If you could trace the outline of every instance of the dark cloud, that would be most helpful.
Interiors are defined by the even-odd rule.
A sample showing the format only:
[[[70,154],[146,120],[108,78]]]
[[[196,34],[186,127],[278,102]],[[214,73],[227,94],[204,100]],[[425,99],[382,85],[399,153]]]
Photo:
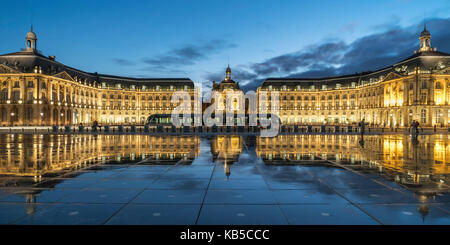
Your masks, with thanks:
[[[119,65],[124,66],[131,66],[135,65],[135,62],[129,60],[117,58],[113,59],[113,62]]]
[[[392,65],[412,55],[419,45],[418,37],[423,28],[423,22],[412,26],[404,27],[400,27],[394,22],[391,22],[375,28],[378,32],[360,38],[348,44],[341,41],[330,41],[313,45],[298,51],[273,57],[259,63],[255,63],[248,65],[239,66],[233,70],[234,80],[238,81],[243,88],[248,89],[255,89],[260,85],[262,81],[268,77],[292,77],[315,78],[350,74],[379,69]],[[426,20],[427,28],[431,33],[432,36],[431,43],[433,47],[437,47],[439,51],[450,52],[450,32],[448,28],[450,25],[450,18],[442,19],[436,18]],[[210,73],[206,78],[217,78],[215,73],[213,77]],[[235,74],[235,70],[242,72]]]
[[[225,40],[219,39],[215,39],[201,44],[189,44],[182,47],[172,49],[165,53],[151,58],[146,58],[142,59],[143,63],[147,65],[147,69],[152,70],[164,71],[182,66],[193,65],[198,61],[203,59],[207,59],[210,55],[221,51],[230,48],[236,47],[236,45]]]
[[[296,71],[300,68],[305,68],[318,63],[337,64],[342,58],[343,52],[349,48],[345,43],[341,42],[329,43],[325,43],[318,45],[308,47],[304,50],[275,57],[260,63],[253,64],[251,67],[258,75],[270,75],[279,73],[286,74]]]

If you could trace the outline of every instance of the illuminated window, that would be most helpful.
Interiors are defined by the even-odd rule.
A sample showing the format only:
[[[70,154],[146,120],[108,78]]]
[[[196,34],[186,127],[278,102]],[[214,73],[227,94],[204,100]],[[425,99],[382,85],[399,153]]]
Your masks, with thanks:
[[[421,112],[421,123],[426,123],[427,119],[426,121],[426,109],[422,109]]]
[[[426,101],[427,95],[426,93],[421,93],[421,101],[424,102]]]

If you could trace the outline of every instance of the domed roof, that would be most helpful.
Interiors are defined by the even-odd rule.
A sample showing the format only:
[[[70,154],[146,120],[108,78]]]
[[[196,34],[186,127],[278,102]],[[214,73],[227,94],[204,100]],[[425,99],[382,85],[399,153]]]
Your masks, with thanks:
[[[26,38],[27,39],[36,40],[37,38],[36,34],[33,32],[33,28],[31,25],[31,28],[30,32],[27,33]]]
[[[421,32],[420,37],[430,37],[431,36],[430,33],[426,28],[426,26],[424,26],[424,30]]]

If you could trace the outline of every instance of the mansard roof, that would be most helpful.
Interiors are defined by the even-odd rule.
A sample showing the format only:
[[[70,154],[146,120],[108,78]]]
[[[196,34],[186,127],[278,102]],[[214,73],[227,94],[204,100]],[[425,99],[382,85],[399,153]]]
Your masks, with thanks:
[[[119,76],[87,72],[67,66],[55,60],[54,58],[45,56],[36,50],[27,50],[8,54],[0,55],[0,65],[7,67],[19,72],[26,73],[33,73],[36,67],[41,70],[43,74],[55,76],[64,72],[70,76],[73,80],[83,82],[90,84],[99,84],[104,82],[110,85],[120,84],[124,87],[131,85],[141,86],[144,85],[149,87],[157,85],[165,86],[172,85],[179,87],[187,85],[191,88],[195,87],[193,81],[188,78],[139,78]]]
[[[417,52],[413,55],[391,66],[383,68],[378,70],[333,77],[311,78],[294,78],[290,77],[282,78],[269,78],[264,81],[261,88],[267,88],[268,86],[277,87],[281,87],[284,85],[291,88],[299,86],[303,89],[308,89],[314,84],[315,89],[319,89],[325,84],[329,90],[337,87],[337,83],[344,87],[348,87],[353,84],[358,85],[363,85],[375,82],[384,81],[389,74],[396,74],[395,78],[397,78],[410,75],[414,73],[416,68],[420,68],[420,70],[435,74],[448,73],[448,67],[450,67],[450,54],[436,51],[426,51],[424,52]]]

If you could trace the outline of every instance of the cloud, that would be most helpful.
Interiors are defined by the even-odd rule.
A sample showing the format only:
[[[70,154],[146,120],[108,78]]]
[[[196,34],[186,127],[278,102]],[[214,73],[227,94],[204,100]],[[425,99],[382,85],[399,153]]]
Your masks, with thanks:
[[[135,65],[135,62],[125,59],[117,58],[111,60],[113,61],[113,62],[119,65],[124,66],[131,66]]]
[[[352,34],[359,25],[359,23],[357,22],[352,22],[350,23],[349,23],[345,25],[341,28],[341,32],[342,31],[346,33]]]
[[[188,44],[181,47],[175,48],[165,53],[158,55],[154,57],[143,58],[142,61],[146,66],[148,70],[154,70],[161,71],[172,70],[179,67],[184,66],[193,65],[200,60],[207,59],[211,55],[226,49],[233,48],[237,46],[236,44],[227,41],[222,39],[215,39],[199,44]]]
[[[375,28],[377,32],[359,38],[348,44],[342,41],[328,41],[312,45],[298,51],[284,54],[273,57],[258,63],[245,64],[232,68],[232,76],[234,76],[234,80],[239,82],[242,88],[255,90],[261,84],[263,80],[269,77],[291,77],[314,78],[351,74],[380,69],[394,64],[412,55],[419,45],[418,37],[423,28],[423,22],[406,27],[402,27],[393,22],[382,27],[378,26]],[[450,52],[450,32],[448,28],[450,25],[450,18],[443,19],[439,18],[435,18],[426,20],[427,28],[431,33],[432,37],[431,42],[432,46],[438,48],[438,51]],[[207,74],[205,79],[214,78],[218,81],[217,76],[225,73],[221,72],[216,74]]]

